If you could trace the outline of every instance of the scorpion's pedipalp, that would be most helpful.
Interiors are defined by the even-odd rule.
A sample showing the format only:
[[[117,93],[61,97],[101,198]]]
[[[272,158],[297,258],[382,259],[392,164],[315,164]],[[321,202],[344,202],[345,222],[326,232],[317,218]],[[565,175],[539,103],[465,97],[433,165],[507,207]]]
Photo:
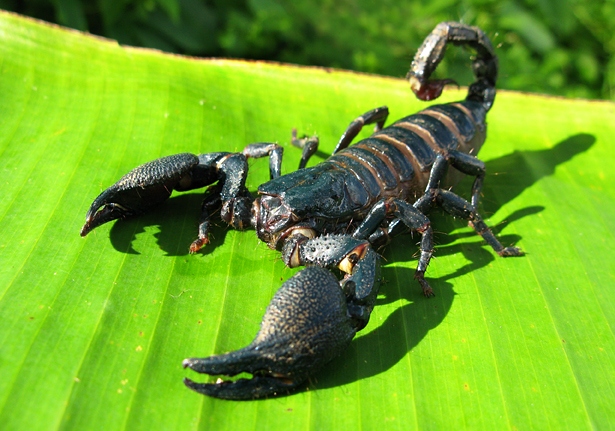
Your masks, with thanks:
[[[109,221],[142,213],[166,200],[171,194],[172,190],[182,186],[186,189],[186,185],[192,182],[191,172],[198,163],[198,157],[188,153],[184,153],[165,157],[152,161],[137,167],[125,175],[121,179],[104,191],[95,199],[86,215],[86,221],[81,231],[81,236],[85,236],[93,229]]]
[[[198,372],[215,376],[234,376],[241,373],[249,373],[254,376],[250,379],[241,379],[234,381],[219,380],[215,383],[196,383],[186,378],[185,384],[199,393],[226,399],[251,399],[285,393],[299,385],[328,362],[345,350],[357,331],[348,314],[346,299],[336,278],[327,269],[316,266],[303,269],[285,282],[275,295],[268,307],[255,340],[248,346],[237,351],[202,359],[192,358],[184,360],[184,366]]]
[[[285,262],[290,263],[286,253],[290,253],[292,248],[298,247],[298,263],[304,265],[316,265],[329,268],[336,267],[345,274],[343,279],[340,283],[346,298],[347,309],[353,325],[358,332],[368,324],[371,313],[375,304],[380,284],[380,256],[375,252],[367,241],[355,238],[347,234],[338,234],[336,235],[326,235],[310,239],[303,237],[290,249],[284,248],[282,252]]]
[[[304,381],[305,376],[290,377],[282,374],[278,374],[268,371],[276,368],[275,357],[266,357],[252,345],[243,349],[225,354],[213,356],[208,358],[190,358],[183,361],[184,368],[189,368],[197,372],[214,376],[220,376],[232,377],[239,374],[248,373],[252,374],[252,378],[241,378],[234,380],[225,380],[221,377],[214,383],[199,383],[184,377],[184,383],[187,387],[205,395],[226,399],[233,399],[238,400],[259,398],[288,392]]]
[[[137,167],[125,175],[117,182],[104,191],[95,199],[86,215],[86,221],[81,231],[81,236],[85,236],[93,229],[107,222],[117,219],[142,214],[169,198],[173,190],[186,191],[202,188],[217,182],[217,184],[208,189],[201,210],[201,217],[199,221],[199,236],[190,247],[190,252],[194,253],[207,244],[211,214],[220,211],[222,219],[238,230],[250,226],[250,212],[253,199],[245,186],[248,166],[245,155],[239,153],[217,152],[198,155],[184,153],[163,157]]]

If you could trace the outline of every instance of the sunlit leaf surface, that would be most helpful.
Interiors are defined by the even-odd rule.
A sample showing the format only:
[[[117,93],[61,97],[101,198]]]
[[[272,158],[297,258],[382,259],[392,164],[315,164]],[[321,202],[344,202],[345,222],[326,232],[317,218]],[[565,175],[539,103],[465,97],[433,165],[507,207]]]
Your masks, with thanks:
[[[387,104],[394,119],[424,107],[412,97],[406,81],[329,70],[252,62],[192,59],[121,47],[115,43],[0,13],[0,167],[2,174],[0,207],[0,428],[4,430],[72,429],[181,429],[343,429],[615,429],[615,266],[612,252],[615,228],[615,104],[561,99],[501,91],[489,116],[489,138],[481,153],[488,166],[482,210],[505,244],[517,244],[529,254],[522,258],[500,259],[462,223],[435,214],[437,252],[428,274],[438,296],[426,301],[413,279],[417,238],[401,238],[385,252],[384,284],[370,323],[345,353],[295,395],[262,401],[230,402],[206,398],[184,388],[182,377],[202,378],[181,367],[182,358],[235,350],[251,341],[272,294],[293,272],[251,232],[231,232],[221,225],[214,229],[214,240],[203,254],[187,255],[188,247],[195,235],[201,192],[178,195],[144,217],[107,224],[83,239],[78,235],[87,209],[97,194],[135,166],[160,156],[181,152],[234,151],[253,141],[276,141],[286,146],[284,172],[296,167],[300,153],[288,146],[292,129],[321,136],[321,150],[312,164],[326,157],[350,120],[372,108]],[[253,161],[249,187],[253,190],[267,178],[267,162]],[[446,100],[463,98],[463,89],[447,91]]]

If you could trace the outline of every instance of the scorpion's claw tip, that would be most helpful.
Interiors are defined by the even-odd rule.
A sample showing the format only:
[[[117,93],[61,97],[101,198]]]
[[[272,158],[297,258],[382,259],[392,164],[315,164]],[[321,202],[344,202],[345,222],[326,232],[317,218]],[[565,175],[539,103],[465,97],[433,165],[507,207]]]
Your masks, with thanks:
[[[193,364],[194,360],[191,358],[187,358],[189,359],[184,359],[182,362],[182,367],[185,369],[189,367]]]
[[[89,224],[86,220],[86,222],[83,226],[80,231],[80,235],[81,237],[85,237],[91,230],[90,226],[89,228]]]
[[[205,238],[199,238],[192,242],[192,243],[189,248],[189,252],[190,254],[194,254],[201,250],[205,245],[209,244],[209,240],[206,236]]]
[[[111,204],[106,204],[101,207],[96,207],[96,203],[92,205],[92,206],[86,217],[86,221],[79,234],[84,237],[90,232],[97,227],[112,220],[114,220],[122,217],[123,213],[121,209],[118,209],[118,206]]]
[[[507,247],[497,253],[502,257],[522,256],[525,254],[520,248],[512,246],[508,247]]]
[[[288,393],[297,385],[291,384],[287,385],[277,379],[266,376],[249,379],[239,379],[235,381],[226,381],[219,379],[213,383],[197,383],[188,378],[184,378],[183,382],[188,388],[204,395],[210,396],[222,399],[237,400],[247,400],[259,398],[266,396],[275,396]]]
[[[206,358],[188,358],[183,361],[183,367],[212,376],[235,376],[245,373],[251,374],[251,378],[240,378],[233,381],[220,379],[213,383],[196,383],[188,379],[183,382],[190,388],[202,394],[225,399],[252,399],[286,393],[300,384],[334,357],[344,351],[356,333],[356,329],[347,313],[346,300],[337,280],[330,272],[320,267],[308,267],[296,274],[279,289],[268,307],[255,340],[243,349]]]
[[[281,393],[286,393],[303,382],[305,377],[294,377],[276,373],[270,370],[277,368],[274,360],[269,361],[269,365],[264,364],[263,358],[258,359],[253,348],[248,347],[239,351],[205,358],[188,358],[183,361],[184,368],[189,368],[200,373],[224,377],[218,377],[215,382],[207,383],[198,383],[188,378],[184,378],[184,384],[189,388],[199,393],[206,395],[223,399],[245,400],[277,395]],[[230,380],[229,376],[234,376],[241,373],[253,373],[248,379],[244,377]]]
[[[92,203],[86,215],[86,220],[80,232],[80,236],[84,237],[90,232],[96,228],[110,221],[125,217],[131,215],[132,211],[125,206],[117,202],[117,193],[114,185],[100,194]]]

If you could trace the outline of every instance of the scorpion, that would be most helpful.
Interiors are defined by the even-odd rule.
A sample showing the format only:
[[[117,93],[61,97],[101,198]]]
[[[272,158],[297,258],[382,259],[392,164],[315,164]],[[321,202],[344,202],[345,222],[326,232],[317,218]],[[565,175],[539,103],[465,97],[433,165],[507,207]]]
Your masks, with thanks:
[[[139,214],[166,200],[174,190],[183,191],[206,187],[198,228],[198,238],[190,245],[190,252],[195,253],[208,243],[211,218],[216,213],[234,229],[254,228],[259,239],[280,252],[287,267],[306,266],[280,286],[266,310],[260,329],[252,343],[239,350],[203,358],[190,358],[183,361],[183,367],[218,378],[216,382],[198,383],[185,377],[184,382],[187,387],[206,395],[226,399],[251,399],[289,393],[347,348],[356,333],[367,325],[377,297],[381,281],[379,248],[401,233],[415,232],[420,235],[420,254],[415,276],[426,298],[435,294],[424,276],[434,250],[429,212],[436,205],[455,218],[463,218],[500,256],[519,256],[524,253],[515,246],[503,247],[477,212],[486,166],[476,156],[486,137],[486,114],[494,103],[498,63],[492,44],[480,28],[456,22],[445,22],[437,25],[417,51],[407,75],[411,89],[420,100],[435,100],[453,79],[429,79],[444,56],[447,45],[464,45],[475,51],[472,67],[475,80],[469,87],[465,100],[432,106],[384,127],[389,112],[386,106],[371,110],[352,121],[328,159],[312,167],[305,166],[318,147],[318,138],[298,138],[294,130],[291,142],[302,149],[299,170],[281,176],[282,147],[274,143],[249,144],[241,153],[219,152],[197,155],[186,153],[163,157],[135,168],[97,197],[87,213],[81,236],[106,222]],[[270,181],[259,186],[256,198],[247,190],[248,158],[269,157]],[[453,192],[452,187],[465,175],[474,177],[470,202]],[[363,127],[375,123],[375,134],[350,146]],[[231,378],[248,372],[249,378]]]

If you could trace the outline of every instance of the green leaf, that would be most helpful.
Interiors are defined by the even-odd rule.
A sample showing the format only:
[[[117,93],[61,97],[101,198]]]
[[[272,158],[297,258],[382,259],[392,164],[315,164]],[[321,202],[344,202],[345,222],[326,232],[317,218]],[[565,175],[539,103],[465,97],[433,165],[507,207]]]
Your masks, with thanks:
[[[437,214],[433,216],[438,250],[427,274],[438,296],[425,300],[413,278],[417,238],[399,238],[385,253],[384,284],[369,326],[356,337],[348,351],[312,379],[307,388],[287,397],[249,402],[230,402],[207,398],[185,389],[182,377],[202,378],[181,367],[181,359],[233,350],[250,343],[272,294],[293,272],[251,232],[234,232],[217,226],[212,243],[203,254],[192,256],[186,252],[196,232],[200,192],[179,195],[144,217],[107,224],[83,239],[78,235],[87,209],[96,195],[133,167],[158,157],[179,152],[239,151],[249,142],[277,141],[286,146],[284,172],[294,170],[300,155],[288,145],[292,128],[321,137],[322,148],[314,163],[326,157],[349,122],[364,111],[386,104],[395,119],[425,107],[414,98],[403,80],[323,69],[254,62],[185,58],[134,48],[0,12],[0,168],[2,172],[0,215],[0,426],[3,430],[40,429],[376,429],[614,429],[615,337],[614,241],[615,215],[614,162],[615,104],[500,91],[489,117],[489,137],[480,155],[488,167],[482,210],[505,244],[516,243],[529,254],[520,258],[500,259],[462,223]],[[250,190],[267,179],[267,162],[251,162]],[[462,99],[465,90],[449,89],[445,100]],[[467,191],[472,183],[464,181],[458,190]]]

